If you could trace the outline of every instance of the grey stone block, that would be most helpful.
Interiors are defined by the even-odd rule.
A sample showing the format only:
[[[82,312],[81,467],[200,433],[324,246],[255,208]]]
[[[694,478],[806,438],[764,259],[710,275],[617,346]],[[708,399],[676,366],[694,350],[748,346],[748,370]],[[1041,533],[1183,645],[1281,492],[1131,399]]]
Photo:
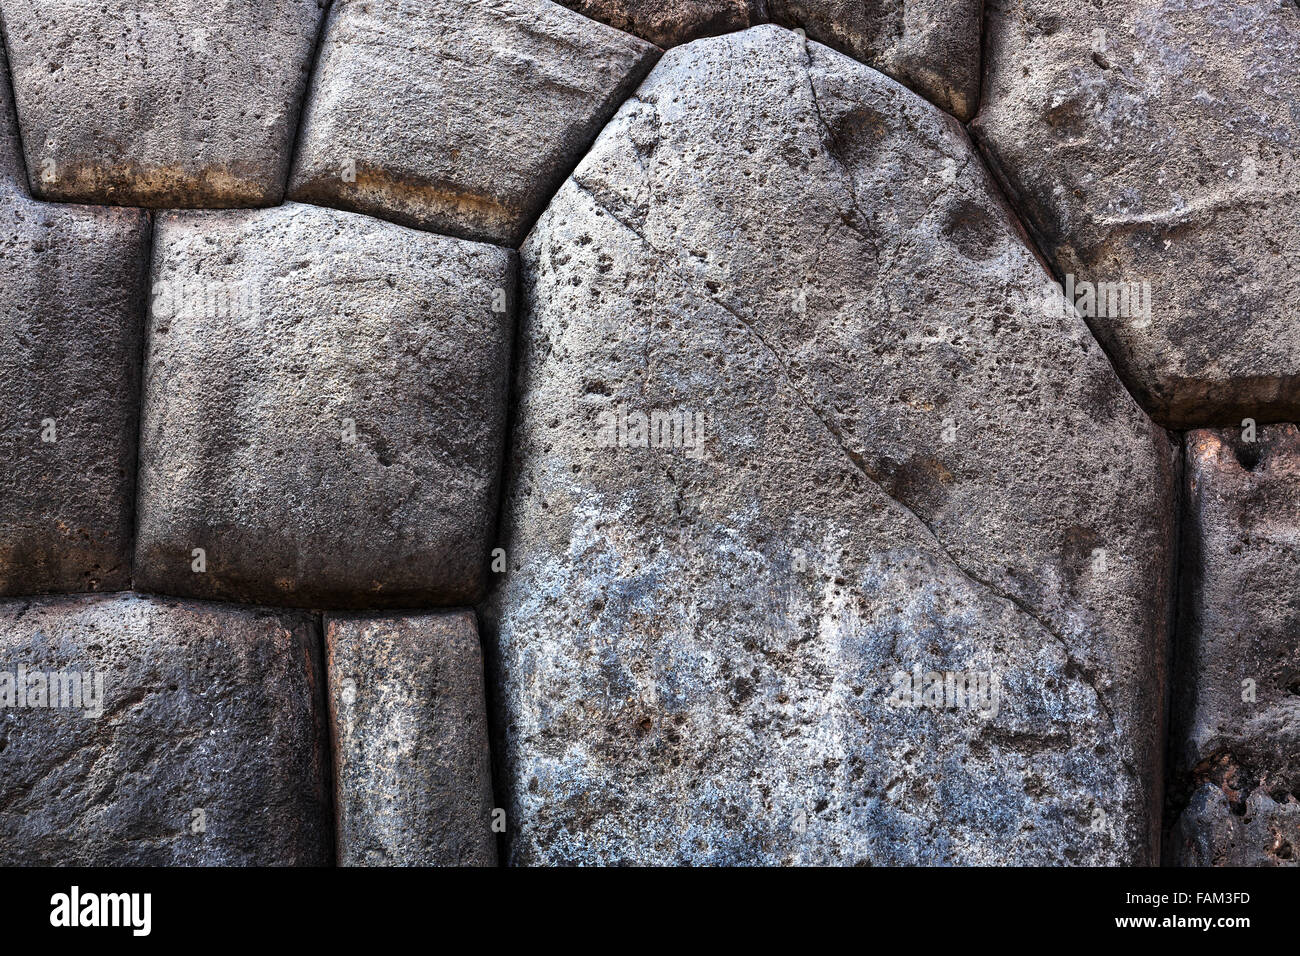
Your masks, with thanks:
[[[1262,422],[1300,419],[1300,148],[1300,70],[1300,12],[1291,0],[1121,0],[1069,9],[1054,0],[988,0],[985,83],[982,104],[972,128],[1063,282],[1072,281],[1090,325],[1129,386],[1156,420],[1173,428],[1235,425],[1247,416]]]
[[[325,2],[309,0],[169,0],[165,3],[140,3],[135,0],[6,0],[2,13],[33,194],[42,199],[156,207],[249,206],[276,204],[282,199],[302,97]]]
[[[157,224],[143,404],[135,581],[145,590],[250,603],[320,607],[463,605],[475,602],[483,585],[489,538],[494,527],[514,305],[516,254],[511,250],[432,235],[363,216],[289,203],[273,210],[163,214]]]
[[[653,62],[655,48],[544,0],[501,0],[488,4],[457,0],[421,0],[417,3],[340,0],[333,3],[307,107],[289,192],[292,198],[363,212],[441,233],[515,246],[602,126]]]
[[[1156,856],[1176,455],[1167,437],[1136,405],[1074,310],[1043,308],[1049,276],[1025,244],[958,124],[898,84],[832,50],[771,26],[671,49],[598,139],[525,242],[518,406],[502,533],[511,569],[487,609],[485,645],[493,647],[499,782],[509,799],[511,863],[1143,863]]]
[[[1171,803],[1176,816],[1169,851],[1173,862],[1201,865],[1278,863],[1295,860],[1296,793],[1300,793],[1300,551],[1300,429],[1291,424],[1263,427],[1247,442],[1241,430],[1198,430],[1187,433],[1180,610],[1171,734]],[[1275,835],[1288,829],[1294,835],[1277,843]],[[1215,789],[1219,796],[1201,794],[1207,786]]]
[[[326,625],[329,700],[336,785],[338,859],[341,865],[496,865],[496,838],[491,828],[493,799],[481,656],[475,617],[471,610],[421,615],[328,617]]]
[[[0,862],[4,865],[320,865],[332,862],[328,776],[318,627],[308,615],[125,595],[20,600],[0,604]]]

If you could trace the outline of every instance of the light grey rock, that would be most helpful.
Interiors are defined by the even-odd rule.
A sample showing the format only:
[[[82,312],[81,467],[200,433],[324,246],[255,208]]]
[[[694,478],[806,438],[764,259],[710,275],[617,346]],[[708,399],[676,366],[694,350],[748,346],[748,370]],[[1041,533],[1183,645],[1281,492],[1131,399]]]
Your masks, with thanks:
[[[1300,94],[1300,9],[1290,0],[1131,0],[1068,9],[1050,0],[989,0],[983,101],[973,128],[1060,277],[1091,284],[1114,283],[1114,307],[1094,305],[1089,322],[1130,387],[1157,420],[1175,427],[1235,425],[1245,416],[1265,422],[1300,418]],[[1151,308],[1123,307],[1118,292],[1134,288]]]
[[[481,653],[475,616],[471,610],[422,615],[329,617],[326,626],[328,689],[336,786],[338,860],[341,865],[495,866],[497,861],[496,834],[491,830],[493,799]]]
[[[804,30],[810,38],[831,46],[892,77],[964,121],[971,118],[979,101],[982,0],[559,0],[567,7],[668,48],[698,38],[736,31],[768,21]]]
[[[147,215],[139,211],[48,205],[31,201],[25,194],[7,85],[0,84],[0,321],[0,595],[54,591],[112,590],[128,587],[139,401],[140,355],[150,229]]]
[[[1173,847],[1177,862],[1237,861],[1278,855],[1267,820],[1298,820],[1293,796],[1300,791],[1300,597],[1300,429],[1290,424],[1261,428],[1249,443],[1240,431],[1199,430],[1187,433],[1185,515],[1182,534],[1182,586],[1171,747],[1173,805],[1193,799],[1177,826]],[[1256,818],[1254,827],[1225,817],[1216,802],[1196,804],[1194,791],[1206,781],[1217,784],[1236,815]],[[1250,810],[1257,794],[1269,804]]]
[[[321,607],[409,606],[474,603],[481,590],[496,510],[517,258],[515,251],[419,232],[370,218],[296,203],[269,210],[162,214],[157,223],[143,403],[135,581],[145,590],[246,602]]]
[[[308,615],[122,595],[12,601],[0,604],[0,865],[322,865],[331,863],[330,818],[318,627]]]
[[[171,0],[165,3],[141,3],[136,0],[6,0],[2,14],[33,194],[42,199],[156,207],[275,205],[283,195],[300,105],[325,3],[314,0]]]
[[[1234,812],[1226,795],[1213,784],[1206,782],[1198,789],[1177,823],[1172,847],[1173,863],[1180,866],[1300,866],[1300,804],[1293,795],[1286,795],[1280,803],[1258,789],[1247,797],[1241,814]]]
[[[598,139],[525,242],[519,392],[503,532],[510,571],[490,601],[484,634],[495,686],[498,783],[508,798],[510,862],[873,863],[1135,863],[1156,854],[1175,456],[1166,435],[1137,408],[1078,315],[1041,308],[1047,273],[1025,246],[958,123],[892,81],[825,47],[770,25],[670,50]],[[927,708],[894,691],[913,672],[974,674],[989,681],[984,708]],[[619,419],[659,413],[660,441],[620,441]],[[672,414],[690,413],[691,433],[671,431]]]
[[[291,198],[353,210],[447,234],[517,246],[534,219],[607,120],[653,62],[656,48],[544,0],[421,0],[417,3],[336,0],[331,10],[307,106],[290,188]]]

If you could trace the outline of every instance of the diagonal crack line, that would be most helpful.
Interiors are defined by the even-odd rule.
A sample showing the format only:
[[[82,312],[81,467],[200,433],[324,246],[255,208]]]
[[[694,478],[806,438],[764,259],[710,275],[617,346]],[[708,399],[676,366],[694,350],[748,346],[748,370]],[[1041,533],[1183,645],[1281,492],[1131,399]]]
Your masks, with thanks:
[[[757,340],[774,359],[798,400],[824,427],[854,466],[886,497],[892,501],[924,529],[936,548],[955,570],[979,589],[1012,606],[1039,625],[1061,648],[1066,657],[1068,667],[1092,689],[1100,707],[1117,737],[1119,729],[1115,716],[1093,673],[1076,658],[1068,641],[1043,615],[1023,600],[1006,592],[968,570],[948,549],[928,522],[905,503],[889,493],[884,486],[883,479],[864,457],[850,446],[838,425],[815,406],[795,384],[795,379],[781,355],[747,318],[726,302],[710,295],[709,300],[731,314],[749,334]],[[576,176],[571,178],[577,188],[591,198],[594,203],[625,229],[634,235],[662,260],[666,253],[653,244],[639,231],[614,213],[589,189],[578,181]],[[1128,758],[1118,751],[1120,762],[1133,780],[1141,780],[1140,776]]]
[[[812,403],[795,384],[795,380],[780,354],[749,320],[725,302],[712,297],[714,302],[734,317],[771,355],[781,369],[794,395],[817,419],[834,439],[849,460],[880,492],[892,501],[924,529],[936,548],[961,575],[980,589],[1009,604],[1034,621],[1061,646],[1069,666],[1093,691],[1099,706],[1106,715],[1113,732],[1118,733],[1119,729],[1114,715],[1091,671],[1077,660],[1069,643],[1043,615],[1022,599],[1006,592],[968,570],[947,548],[929,523],[904,502],[891,494],[884,488],[882,478],[863,456],[850,446],[839,426]],[[1139,776],[1128,760],[1121,755],[1121,762],[1135,779]]]
[[[571,176],[570,180],[578,190],[587,195],[598,208],[609,216],[617,223],[636,237],[658,255],[664,254],[650,242],[643,233],[620,217],[590,189],[586,186],[575,176]]]

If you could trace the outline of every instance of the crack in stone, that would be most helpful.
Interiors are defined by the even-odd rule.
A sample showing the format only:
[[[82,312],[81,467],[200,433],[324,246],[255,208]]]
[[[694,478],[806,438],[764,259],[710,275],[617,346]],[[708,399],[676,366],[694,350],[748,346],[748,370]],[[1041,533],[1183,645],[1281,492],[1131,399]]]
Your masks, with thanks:
[[[1106,716],[1113,732],[1119,737],[1119,728],[1114,715],[1093,675],[1074,655],[1068,642],[1044,616],[1022,599],[1004,591],[966,568],[951,552],[938,536],[933,527],[905,503],[885,490],[882,478],[863,456],[849,445],[841,429],[811,403],[796,385],[789,369],[777,351],[755,327],[735,309],[715,297],[711,300],[735,317],[748,332],[765,347],[779,366],[793,393],[834,439],[851,463],[886,497],[924,528],[934,545],[955,570],[981,590],[1011,605],[1036,623],[1059,644],[1065,655],[1069,669],[1080,677],[1092,690],[1100,708]],[[1139,779],[1138,770],[1120,753],[1120,762],[1135,780]]]
[[[707,299],[729,313],[763,346],[780,368],[787,383],[800,402],[823,426],[853,465],[887,498],[893,502],[923,528],[938,551],[955,570],[980,590],[1008,604],[1033,621],[1059,645],[1066,657],[1068,672],[1075,674],[1091,689],[1116,738],[1116,753],[1121,764],[1133,780],[1140,783],[1141,777],[1131,762],[1120,750],[1121,741],[1117,720],[1094,675],[1075,656],[1068,641],[1043,615],[1022,599],[1004,591],[971,571],[959,562],[939,537],[931,525],[904,502],[892,495],[885,489],[882,477],[863,456],[849,445],[842,431],[834,421],[819,410],[796,385],[794,377],[781,355],[747,318],[726,302],[712,295]],[[571,176],[573,184],[591,199],[595,205],[647,247],[661,264],[667,260],[667,253],[650,242],[642,232],[629,224],[616,214],[589,188]],[[673,270],[684,278],[679,266]]]

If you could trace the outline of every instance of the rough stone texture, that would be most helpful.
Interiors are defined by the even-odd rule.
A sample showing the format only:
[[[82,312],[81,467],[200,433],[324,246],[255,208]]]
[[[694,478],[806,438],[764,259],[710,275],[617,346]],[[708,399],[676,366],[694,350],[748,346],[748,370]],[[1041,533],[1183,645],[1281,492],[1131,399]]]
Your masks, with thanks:
[[[1300,7],[1288,0],[1128,0],[1068,9],[1053,0],[989,0],[984,96],[973,127],[1058,273],[1090,282],[1149,282],[1152,318],[1097,315],[1090,324],[1131,387],[1155,419],[1176,427],[1237,424],[1243,417],[1274,421],[1300,418],[1300,123]]]
[[[1262,791],[1256,789],[1245,799],[1242,813],[1237,813],[1231,808],[1228,797],[1219,787],[1207,782],[1196,791],[1191,803],[1178,820],[1171,847],[1172,864],[1182,866],[1297,866],[1300,859],[1300,804],[1292,794],[1279,803]]]
[[[1221,788],[1223,799],[1196,799],[1177,824],[1170,851],[1179,862],[1293,861],[1300,786],[1300,553],[1300,428],[1287,424],[1263,428],[1254,442],[1244,442],[1240,431],[1193,431],[1186,436],[1187,482],[1183,528],[1180,622],[1171,753],[1173,817],[1190,792],[1208,782]],[[1290,826],[1292,841],[1277,843],[1270,834]],[[1230,806],[1234,818],[1225,817],[1224,806]]]
[[[141,335],[149,235],[148,215],[138,211],[45,205],[28,199],[22,185],[22,167],[7,84],[0,83],[0,330],[0,594],[118,589],[128,586],[138,412]],[[0,51],[0,74],[6,68]]]
[[[565,5],[589,17],[644,38],[662,47],[669,47],[695,39],[744,29],[763,21],[763,0],[558,0]]]
[[[493,800],[481,654],[473,611],[394,617],[331,617],[327,623],[328,690],[336,786],[338,862],[342,865],[496,865],[496,835],[490,830]]]
[[[89,718],[82,709],[5,706],[0,710],[0,865],[215,865],[326,864],[332,860],[318,629],[307,615],[119,595],[14,601],[0,604],[0,674],[16,675],[25,666],[31,701],[35,694],[34,672],[100,674],[105,678],[102,714]]]
[[[1080,318],[1041,308],[1047,275],[1017,232],[958,124],[884,76],[781,28],[764,27],[671,50],[602,134],[523,245],[525,282],[517,417],[504,531],[511,569],[489,608],[501,785],[509,797],[511,862],[1133,863],[1151,860],[1158,840],[1174,458],[1169,442],[1129,397]],[[998,714],[890,707],[895,672],[921,670],[997,672],[1002,688]],[[680,448],[602,447],[601,416],[622,407],[633,413],[686,409],[707,421],[699,455]]]
[[[313,0],[173,0],[143,4],[134,0],[4,0],[3,18],[32,189],[39,199],[162,207],[269,205],[281,201],[300,106],[324,4]]]
[[[933,103],[965,121],[973,117],[980,98],[982,0],[774,0],[768,0],[773,21],[803,28],[811,38],[829,45],[893,77]]]
[[[979,103],[980,83],[981,0],[561,0],[565,5],[601,21],[636,34],[662,46],[671,46],[697,38],[740,30],[767,20],[805,30],[808,36],[848,54],[894,78],[962,120],[970,119]]]
[[[422,0],[418,3],[336,0],[332,7],[308,103],[290,190],[292,198],[354,210],[448,234],[515,246],[605,122],[653,62],[655,48],[544,0]]]
[[[135,582],[146,590],[257,603],[349,607],[474,603],[480,593],[494,517],[503,437],[516,262],[514,251],[433,235],[342,212],[289,203],[273,210],[163,214],[157,222],[142,416]],[[192,549],[205,550],[206,572],[193,572]]]

